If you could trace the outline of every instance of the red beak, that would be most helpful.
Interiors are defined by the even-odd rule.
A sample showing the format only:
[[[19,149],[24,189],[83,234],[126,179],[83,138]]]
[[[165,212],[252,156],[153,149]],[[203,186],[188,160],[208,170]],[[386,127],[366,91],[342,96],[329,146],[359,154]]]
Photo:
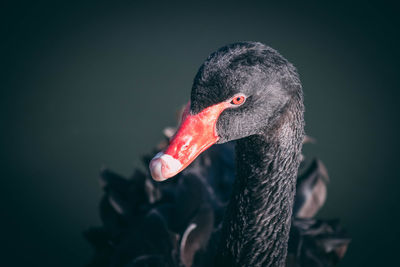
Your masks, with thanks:
[[[182,117],[182,121],[177,132],[172,139],[169,145],[164,152],[158,153],[152,160],[149,165],[152,177],[158,181],[162,181],[174,176],[184,169],[202,152],[217,142],[219,138],[216,131],[216,126],[217,120],[222,111],[231,105],[229,102],[222,102],[207,108],[195,115],[189,115],[190,105],[190,101],[186,106]]]

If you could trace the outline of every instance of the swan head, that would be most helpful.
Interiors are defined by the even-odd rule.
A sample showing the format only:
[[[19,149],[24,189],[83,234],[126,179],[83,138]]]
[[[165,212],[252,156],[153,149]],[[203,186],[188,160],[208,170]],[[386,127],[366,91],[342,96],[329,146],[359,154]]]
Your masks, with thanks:
[[[161,181],[172,177],[181,171],[187,166],[202,152],[212,145],[218,143],[222,143],[246,137],[252,135],[264,133],[270,129],[287,107],[294,100],[301,103],[302,97],[301,83],[295,68],[275,50],[263,44],[256,42],[240,42],[223,47],[211,54],[201,66],[194,79],[190,100],[183,113],[181,125],[169,145],[164,151],[157,154],[150,163],[150,169],[152,176],[155,180]]]

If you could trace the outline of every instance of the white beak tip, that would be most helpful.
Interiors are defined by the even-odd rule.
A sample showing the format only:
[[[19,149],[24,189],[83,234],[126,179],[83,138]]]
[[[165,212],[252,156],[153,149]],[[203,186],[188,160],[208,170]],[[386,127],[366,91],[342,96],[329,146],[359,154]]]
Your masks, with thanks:
[[[153,179],[157,181],[164,181],[166,178],[163,177],[162,170],[162,160],[159,158],[154,158],[156,159],[152,159],[149,165],[150,172]]]
[[[157,181],[163,181],[177,174],[180,170],[182,166],[181,162],[178,160],[167,154],[160,152],[152,159],[149,165],[149,167],[151,174],[152,178]]]

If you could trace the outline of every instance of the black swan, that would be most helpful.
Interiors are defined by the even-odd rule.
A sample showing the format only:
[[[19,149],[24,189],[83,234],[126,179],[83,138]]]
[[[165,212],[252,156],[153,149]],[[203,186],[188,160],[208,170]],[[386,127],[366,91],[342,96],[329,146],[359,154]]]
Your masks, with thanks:
[[[336,220],[324,221],[312,218],[325,201],[327,173],[320,160],[315,160],[298,175],[298,171],[302,160],[301,150],[304,138],[303,97],[301,84],[295,68],[275,50],[261,43],[242,42],[226,46],[211,54],[200,68],[194,80],[190,101],[184,110],[179,129],[175,132],[169,128],[165,134],[172,139],[159,147],[163,150],[151,160],[146,156],[143,161],[150,166],[151,176],[160,183],[149,180],[149,174],[137,170],[131,178],[127,180],[108,170],[102,171],[101,178],[106,194],[101,203],[100,213],[104,226],[86,231],[85,235],[97,250],[89,266],[328,266],[334,265],[343,257],[350,240]]]

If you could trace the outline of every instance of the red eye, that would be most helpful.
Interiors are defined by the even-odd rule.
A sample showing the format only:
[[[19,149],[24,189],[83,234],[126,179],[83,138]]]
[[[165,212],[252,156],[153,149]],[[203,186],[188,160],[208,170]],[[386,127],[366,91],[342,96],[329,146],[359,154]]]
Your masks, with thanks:
[[[237,105],[241,105],[243,102],[244,104],[245,98],[244,96],[237,96],[233,98],[231,102],[231,104]]]

